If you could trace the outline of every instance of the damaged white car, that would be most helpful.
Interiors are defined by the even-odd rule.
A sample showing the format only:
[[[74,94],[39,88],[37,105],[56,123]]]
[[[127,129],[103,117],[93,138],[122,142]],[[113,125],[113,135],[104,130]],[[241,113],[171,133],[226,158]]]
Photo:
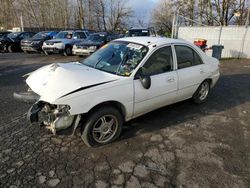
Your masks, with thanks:
[[[81,127],[81,136],[84,142],[89,146],[95,146],[109,143],[118,138],[122,130],[123,122],[127,121],[161,107],[187,99],[192,98],[195,103],[202,103],[206,100],[210,90],[215,84],[219,77],[219,62],[216,58],[209,57],[196,46],[183,40],[170,39],[157,37],[134,37],[118,39],[107,44],[87,58],[79,62],[63,63],[59,63],[45,66],[29,74],[26,82],[29,87],[29,94],[15,93],[15,98],[32,99],[37,100],[28,112],[28,119],[32,122],[40,122],[55,134],[57,131],[71,127],[73,133],[79,125]]]

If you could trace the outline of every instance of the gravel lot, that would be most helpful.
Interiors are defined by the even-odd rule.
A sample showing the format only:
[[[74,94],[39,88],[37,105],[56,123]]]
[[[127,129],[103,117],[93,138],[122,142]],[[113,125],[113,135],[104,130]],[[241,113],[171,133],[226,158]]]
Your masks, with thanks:
[[[195,105],[189,100],[160,109],[136,119],[126,124],[120,139],[114,143],[96,148],[89,148],[84,145],[79,136],[68,136],[66,133],[54,136],[43,128],[32,126],[26,121],[24,116],[30,105],[15,101],[12,96],[13,92],[25,90],[23,75],[45,64],[57,62],[65,62],[77,60],[75,56],[67,57],[59,55],[54,55],[47,57],[41,54],[32,54],[14,53],[12,54],[0,54],[0,187],[101,187],[136,187],[199,188],[222,187],[243,188],[250,187],[250,60],[223,60],[221,64],[221,77],[218,83],[211,93],[207,102],[201,105]]]

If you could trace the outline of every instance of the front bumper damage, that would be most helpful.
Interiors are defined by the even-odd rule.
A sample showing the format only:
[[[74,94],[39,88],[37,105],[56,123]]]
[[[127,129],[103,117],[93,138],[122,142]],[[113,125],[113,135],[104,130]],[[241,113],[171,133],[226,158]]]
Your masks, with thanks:
[[[80,119],[80,115],[70,115],[69,110],[69,106],[65,105],[54,105],[41,101],[39,101],[32,105],[27,114],[27,118],[31,123],[40,122],[41,126],[44,126],[49,130],[56,136],[56,132],[71,127],[73,124],[73,130],[72,135],[74,134],[77,127],[81,118]]]
[[[25,102],[30,103],[34,103],[30,108],[27,113],[27,118],[32,124],[37,123],[38,123],[42,126],[44,126],[49,130],[55,135],[56,135],[57,131],[63,130],[73,126],[72,135],[74,135],[75,131],[79,124],[81,117],[80,115],[70,115],[69,111],[70,107],[66,105],[55,105],[42,101],[39,100],[40,96],[32,92],[28,92],[16,93],[16,91],[13,95],[15,99]]]

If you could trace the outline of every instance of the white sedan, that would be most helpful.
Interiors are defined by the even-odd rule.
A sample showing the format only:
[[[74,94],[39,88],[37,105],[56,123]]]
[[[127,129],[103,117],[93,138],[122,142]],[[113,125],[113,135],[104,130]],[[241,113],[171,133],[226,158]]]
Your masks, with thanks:
[[[167,105],[191,98],[196,103],[202,103],[206,101],[210,90],[216,83],[219,77],[219,60],[208,56],[197,47],[183,40],[153,37],[132,37],[117,39],[107,44],[87,58],[79,62],[61,63],[45,66],[29,74],[26,82],[30,88],[37,96],[37,101],[30,109],[28,113],[28,117],[31,122],[40,122],[55,134],[57,131],[71,127],[73,134],[77,127],[81,125],[81,136],[84,142],[89,146],[95,146],[109,143],[118,138],[121,132],[124,121],[128,121],[151,111]]]

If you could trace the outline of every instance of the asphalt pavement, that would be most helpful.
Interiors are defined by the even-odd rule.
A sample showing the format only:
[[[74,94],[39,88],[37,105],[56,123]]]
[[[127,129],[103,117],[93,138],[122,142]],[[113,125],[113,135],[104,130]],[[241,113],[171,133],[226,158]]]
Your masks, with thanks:
[[[223,60],[221,64],[221,77],[217,85],[212,90],[206,103],[201,105],[195,105],[189,100],[165,107],[147,114],[126,124],[120,139],[111,144],[95,148],[89,148],[85,146],[80,137],[80,131],[74,136],[63,134],[54,136],[42,127],[30,125],[24,117],[30,105],[13,100],[13,91],[22,91],[26,89],[23,75],[28,73],[44,65],[57,62],[78,61],[79,57],[56,55],[46,56],[42,54],[2,53],[0,57],[0,187],[114,187],[129,187],[133,188],[146,187],[189,188],[234,187],[245,188],[250,187],[250,60]]]

